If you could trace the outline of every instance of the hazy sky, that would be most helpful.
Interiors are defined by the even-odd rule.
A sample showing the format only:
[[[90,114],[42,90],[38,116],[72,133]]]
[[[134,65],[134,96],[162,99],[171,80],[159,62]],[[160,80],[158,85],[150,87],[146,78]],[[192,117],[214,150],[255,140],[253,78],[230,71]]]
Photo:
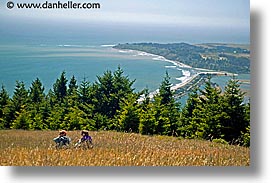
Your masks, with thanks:
[[[7,9],[5,2],[1,1],[0,12],[0,22],[2,18],[19,21],[23,18],[32,19],[72,21],[70,22],[78,21],[124,23],[133,23],[171,25],[203,26],[223,26],[221,27],[232,26],[249,27],[250,8],[249,4],[249,0],[100,0],[96,1],[82,0],[76,0],[73,2],[98,2],[102,5],[100,9],[84,10],[40,10],[42,9],[35,10]],[[44,0],[16,0],[13,2],[39,2],[43,4]],[[65,2],[68,0],[60,0]],[[55,2],[50,0],[49,0],[49,2]]]
[[[110,42],[126,41],[127,42],[145,41],[160,42],[177,42],[181,41],[194,42],[233,42],[248,43],[250,40],[250,7],[249,0],[76,0],[73,2],[97,2],[101,4],[101,8],[88,10],[80,9],[60,9],[54,10],[32,9],[10,9],[6,8],[6,1],[0,1],[0,42],[22,41],[27,43],[31,40],[38,43],[38,38],[47,41],[54,41],[66,37],[67,42],[71,42],[79,40],[83,41],[83,37],[87,37],[87,41],[97,39],[100,43],[100,39],[110,40]],[[43,3],[47,0],[14,0],[13,3],[22,2],[30,3],[34,2]],[[48,0],[48,2],[57,2],[58,0]],[[67,2],[69,0],[59,0],[63,2]]]

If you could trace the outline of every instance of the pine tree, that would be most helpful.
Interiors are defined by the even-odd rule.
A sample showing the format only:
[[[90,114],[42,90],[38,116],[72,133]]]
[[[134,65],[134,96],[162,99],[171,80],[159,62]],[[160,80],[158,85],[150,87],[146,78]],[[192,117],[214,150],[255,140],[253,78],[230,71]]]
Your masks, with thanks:
[[[31,119],[30,114],[26,109],[25,106],[21,106],[21,109],[19,113],[17,110],[16,114],[16,118],[12,123],[12,124],[11,128],[14,129],[22,129],[26,130],[30,129],[30,123]]]
[[[148,108],[149,103],[150,105],[150,99],[151,101],[150,96],[149,90],[150,89],[146,88],[144,90],[139,93],[140,98],[138,100],[140,104],[141,108],[147,110]]]
[[[110,71],[106,71],[103,75],[104,76],[98,76],[98,81],[96,81],[92,88],[94,97],[93,98],[93,103],[95,107],[95,111],[98,112],[104,116],[106,116],[110,119],[114,117],[117,111],[120,110],[120,102],[129,94],[133,93],[132,85],[134,81],[130,81],[128,77],[123,75],[123,71],[119,66],[117,70],[114,74]]]
[[[186,105],[183,109],[182,113],[180,126],[179,131],[184,137],[191,138],[200,138],[209,140],[223,137],[222,130],[222,123],[227,117],[226,113],[223,111],[222,104],[221,90],[217,87],[213,86],[211,82],[210,76],[205,83],[204,89],[199,90],[200,94],[197,89],[192,92],[189,96],[189,98]]]
[[[149,91],[147,88],[143,90],[140,95],[142,96],[142,100],[140,100],[139,109],[139,116],[140,120],[139,129],[139,133],[147,135],[152,135],[156,133],[156,128],[157,122],[155,116],[156,115],[155,113],[154,106],[150,99],[149,95]]]
[[[51,110],[48,117],[46,122],[51,130],[55,130],[62,129],[68,130],[68,126],[64,120],[65,114],[66,114],[65,109],[63,106],[57,105],[55,107],[51,108]]]
[[[159,93],[161,100],[161,104],[163,105],[171,103],[173,99],[173,92],[171,90],[172,83],[171,85],[170,81],[170,77],[167,71],[166,70],[166,74],[163,81],[162,82],[159,89]]]
[[[67,95],[67,82],[68,80],[66,78],[65,73],[66,75],[65,71],[63,71],[59,79],[57,79],[53,86],[53,90],[56,98],[58,101],[63,102],[64,99]]]
[[[0,93],[0,108],[1,108],[8,104],[9,99],[9,95],[7,91],[4,86],[5,85],[2,85]]]
[[[77,81],[74,75],[73,75],[71,79],[70,80],[68,87],[68,95],[72,96],[70,95],[76,95],[77,94],[78,84],[77,86]]]
[[[111,102],[114,109],[115,110],[119,110],[120,108],[120,102],[130,94],[133,93],[134,89],[133,90],[132,86],[135,81],[129,81],[131,80],[127,77],[129,76],[124,76],[124,71],[118,65],[118,69],[113,73],[113,93]]]
[[[132,132],[138,133],[139,129],[139,122],[140,124],[139,118],[139,114],[137,102],[137,96],[132,94],[133,95],[130,95],[126,98],[123,99],[123,101],[121,101],[121,108],[119,112],[118,111],[117,120],[118,124],[117,125],[117,129],[121,131]]]
[[[37,130],[46,129],[48,128],[48,125],[46,123],[46,119],[48,115],[47,113],[49,112],[45,111],[46,102],[46,96],[44,93],[44,88],[41,81],[40,82],[39,78],[35,78],[37,79],[33,81],[31,85],[29,95],[30,101],[31,102],[27,103],[27,107],[26,111],[29,115],[30,119],[28,122],[29,124],[29,128]]]
[[[156,111],[155,115],[156,119],[156,133],[166,135],[176,135],[175,133],[177,132],[180,114],[179,103],[177,103],[173,97],[173,93],[171,89],[172,84],[170,82],[170,78],[168,74],[168,72],[166,72],[166,74],[161,84],[159,90],[159,94],[155,95],[153,104]]]
[[[173,135],[174,136],[178,136],[177,132],[178,128],[179,122],[180,113],[179,106],[177,103],[173,102],[166,105],[162,105],[161,108],[160,116],[159,121],[161,121],[162,119],[163,130],[162,134],[165,135],[169,135],[169,136]]]
[[[19,128],[28,129],[29,127],[29,114],[27,108],[27,104],[29,103],[28,92],[25,87],[25,85],[23,81],[19,82],[20,81],[16,81],[16,84],[13,96],[9,105],[8,104],[8,109],[6,117],[6,119],[9,124],[8,128]]]
[[[89,81],[88,82],[85,76],[83,79],[83,80],[80,85],[79,90],[79,94],[80,102],[83,103],[91,104],[91,100],[90,96],[91,94],[91,87],[92,87]]]
[[[201,102],[200,103],[198,92],[198,88],[195,88],[190,94],[189,92],[189,96],[188,98],[185,106],[183,112],[186,118],[187,117],[192,117],[194,109],[196,109]]]
[[[68,110],[70,111],[65,115],[64,120],[67,123],[60,124],[65,126],[63,127],[70,130],[77,130],[82,129],[91,130],[95,130],[95,124],[94,120],[90,119],[87,118],[87,114],[83,111],[76,107],[72,107]]]
[[[16,81],[16,84],[14,93],[12,99],[12,104],[13,110],[18,112],[19,110],[20,112],[21,107],[27,103],[29,98],[28,97],[28,91],[26,90],[24,82],[20,81],[22,82]]]
[[[201,137],[205,139],[212,139],[221,138],[223,137],[221,129],[222,129],[222,125],[223,121],[227,118],[227,114],[223,111],[221,97],[221,89],[212,85],[211,82],[211,78],[209,77],[205,84],[204,90],[201,90],[201,94],[200,99],[202,102],[203,107],[199,113],[203,112],[203,114],[201,117],[205,119],[205,124],[201,123],[201,131],[202,129]]]
[[[156,133],[156,128],[157,122],[155,116],[155,111],[153,107],[153,105],[150,101],[150,103],[148,103],[146,107],[142,107],[139,111],[140,124],[139,125],[139,133],[147,135],[152,135]]]
[[[234,143],[233,141],[238,139],[241,135],[241,132],[245,132],[247,127],[249,126],[249,121],[251,120],[247,118],[246,107],[243,101],[244,101],[244,93],[240,90],[240,86],[239,81],[234,78],[230,80],[225,88],[224,97],[224,111],[227,113],[229,117],[224,121],[223,125],[224,127],[223,132],[225,135],[226,140]]]
[[[187,138],[193,138],[196,136],[194,135],[198,129],[198,124],[194,121],[196,121],[195,114],[197,114],[196,110],[197,111],[200,108],[201,102],[199,98],[198,89],[196,86],[188,95],[188,98],[186,102],[186,104],[182,109],[177,131],[178,135]]]
[[[41,82],[38,77],[36,80],[32,82],[30,89],[30,99],[32,103],[41,103],[44,99],[45,96],[44,91],[44,87],[43,87]]]
[[[111,95],[113,92],[113,78],[112,73],[111,71],[108,71],[104,72],[103,76],[97,76],[98,82],[97,80],[93,86],[93,91],[95,91],[94,97],[94,101],[93,101],[95,108],[96,112],[101,113],[99,114],[105,115],[109,118],[111,118],[113,117],[115,112],[112,106],[111,105]]]
[[[5,119],[5,115],[7,108],[8,103],[9,105],[10,99],[8,93],[4,86],[5,85],[2,85],[0,93],[0,129],[6,128],[10,126],[8,125],[6,120]]]
[[[135,90],[132,87],[133,83],[134,85],[135,80],[131,81],[128,77],[129,76],[124,76],[124,72],[119,65],[118,68],[113,74],[113,80],[115,93],[120,94],[124,97],[128,95],[127,94],[131,93]],[[124,92],[119,92],[122,91]]]
[[[78,108],[80,104],[80,98],[78,92],[78,88],[77,81],[74,75],[73,75],[71,79],[70,80],[68,87],[66,99],[66,103],[67,102],[69,107],[76,108],[74,107]]]

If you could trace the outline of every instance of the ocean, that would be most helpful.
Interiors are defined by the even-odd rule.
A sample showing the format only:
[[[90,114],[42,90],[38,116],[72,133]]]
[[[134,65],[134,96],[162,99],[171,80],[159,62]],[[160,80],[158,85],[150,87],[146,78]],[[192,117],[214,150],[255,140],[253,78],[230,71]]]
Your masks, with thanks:
[[[54,45],[41,44],[37,45],[0,45],[0,83],[5,86],[5,87],[11,96],[13,93],[16,81],[22,81],[26,84],[26,88],[31,87],[31,82],[38,78],[42,81],[46,93],[52,88],[54,83],[60,75],[62,71],[66,71],[66,76],[68,80],[74,75],[79,83],[85,78],[92,83],[97,80],[97,76],[101,76],[106,70],[115,71],[119,66],[124,70],[124,74],[132,80],[135,80],[133,87],[138,91],[148,88],[150,92],[153,92],[159,88],[161,82],[167,70],[171,78],[171,82],[174,86],[186,79],[183,73],[191,73],[191,75],[196,72],[193,69],[180,67],[158,56],[136,51],[126,51],[113,49],[111,45]],[[231,77],[220,76],[218,77],[213,77],[213,82],[217,83],[224,88],[225,84]],[[184,105],[187,98],[186,96],[179,100]],[[241,75],[241,78],[249,78],[249,75]]]
[[[0,29],[0,84],[4,85],[11,96],[13,93],[16,81],[23,81],[28,89],[34,79],[38,78],[42,81],[46,93],[52,88],[54,83],[64,70],[68,80],[74,75],[79,83],[85,78],[92,83],[107,70],[115,71],[120,66],[131,80],[136,80],[133,86],[137,92],[147,88],[152,92],[158,89],[167,71],[171,78],[171,83],[175,85],[181,82],[185,79],[183,73],[188,72],[193,73],[193,69],[182,68],[157,56],[148,54],[140,53],[135,51],[129,52],[113,49],[112,46],[119,43],[144,42],[170,43],[175,42],[200,43],[211,42],[249,43],[249,37],[246,33],[242,34],[237,32],[233,35],[224,33],[222,30],[217,32],[205,31],[203,35],[200,32],[188,29],[157,27],[133,27],[109,25],[87,25],[83,26],[59,24],[51,23],[51,26],[37,22],[26,24],[17,22],[16,26],[20,27],[18,30],[10,28],[15,26],[13,22],[2,21],[1,24],[5,25],[7,29]],[[230,77],[216,77],[214,81],[224,86]],[[180,100],[183,105],[187,97]],[[250,77],[249,75],[244,77]]]
[[[179,82],[176,78],[181,77],[182,72],[174,67],[172,63],[167,62],[149,54],[142,54],[138,52],[128,52],[117,50],[112,48],[112,45],[48,45],[42,44],[40,45],[18,45],[0,46],[0,83],[4,85],[10,94],[12,94],[15,86],[15,81],[24,81],[27,88],[30,87],[32,81],[38,77],[42,82],[47,92],[48,90],[52,88],[53,84],[60,75],[62,71],[66,72],[67,79],[70,79],[74,75],[77,79],[79,83],[85,78],[91,82],[96,81],[96,76],[100,76],[107,70],[115,71],[119,66],[123,69],[125,74],[132,80],[136,80],[133,87],[138,91],[139,91],[147,87],[151,91],[157,90],[167,70],[171,78],[171,82],[175,83]]]

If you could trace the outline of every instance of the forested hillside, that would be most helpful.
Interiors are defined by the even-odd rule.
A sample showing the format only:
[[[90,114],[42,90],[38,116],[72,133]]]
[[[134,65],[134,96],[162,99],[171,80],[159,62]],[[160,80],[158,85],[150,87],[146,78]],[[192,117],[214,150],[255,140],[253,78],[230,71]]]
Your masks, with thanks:
[[[0,94],[0,129],[16,129],[39,130],[47,129],[56,130],[60,129],[73,130],[87,129],[88,130],[112,130],[124,132],[133,132],[143,134],[152,135],[156,134],[189,138],[206,139],[212,141],[250,146],[250,105],[243,103],[243,93],[240,91],[238,81],[233,79],[228,82],[224,93],[218,88],[211,85],[210,78],[205,85],[203,90],[196,89],[190,94],[186,105],[183,107],[174,99],[169,76],[167,72],[159,88],[159,93],[151,100],[147,89],[140,92],[135,92],[133,86],[134,82],[124,75],[124,71],[120,67],[115,71],[105,71],[102,76],[97,76],[97,82],[91,83],[85,78],[78,82],[74,75],[71,79],[66,78],[66,73],[63,72],[53,85],[52,89],[46,94],[42,82],[38,77],[33,81],[30,88],[26,88],[24,82],[20,81],[16,81],[14,92],[12,96],[10,96],[3,85]],[[137,102],[141,95],[145,99],[141,102]]]
[[[127,44],[119,44],[113,47],[119,49],[126,49],[142,51],[162,56],[170,60],[178,61],[196,68],[201,68],[219,71],[225,71],[233,73],[250,73],[250,52],[248,48],[243,48],[239,45],[208,44],[193,45],[185,43],[173,43],[169,44],[149,43],[135,43],[131,44],[125,43]]]

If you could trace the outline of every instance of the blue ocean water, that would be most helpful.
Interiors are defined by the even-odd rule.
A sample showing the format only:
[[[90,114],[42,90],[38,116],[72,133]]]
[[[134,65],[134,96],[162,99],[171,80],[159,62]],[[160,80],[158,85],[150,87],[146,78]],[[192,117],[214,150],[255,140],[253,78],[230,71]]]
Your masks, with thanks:
[[[62,71],[65,71],[68,79],[69,79],[74,75],[77,79],[79,83],[85,78],[92,82],[96,81],[96,77],[101,75],[108,70],[114,71],[120,66],[131,80],[136,80],[134,84],[134,88],[139,91],[147,87],[151,91],[157,90],[167,70],[173,83],[179,83],[176,79],[181,76],[181,71],[173,67],[171,63],[156,59],[156,56],[140,54],[137,52],[126,52],[117,50],[108,45],[49,45],[41,44],[39,45],[0,45],[0,83],[4,85],[10,94],[12,94],[15,85],[15,81],[24,81],[26,88],[30,86],[32,81],[38,77],[42,82],[46,90],[47,91],[52,88],[53,84],[60,75]]]
[[[147,88],[152,92],[158,88],[167,70],[173,83],[176,84],[180,82],[177,78],[182,78],[182,68],[175,67],[172,63],[159,59],[155,56],[151,55],[141,54],[137,52],[124,52],[114,49],[109,45],[115,45],[119,43],[144,42],[150,42],[167,43],[176,42],[199,43],[211,42],[244,43],[249,43],[249,33],[240,31],[234,31],[206,29],[202,33],[201,29],[195,29],[186,27],[170,27],[142,26],[138,25],[134,26],[110,24],[103,25],[89,24],[77,24],[54,22],[29,22],[23,21],[1,20],[0,25],[0,84],[3,84],[8,91],[12,96],[16,81],[24,81],[28,89],[32,82],[37,78],[41,79],[47,93],[52,88],[53,84],[60,75],[65,70],[68,80],[74,75],[79,83],[85,78],[93,82],[107,70],[115,71],[119,65],[123,69],[125,73],[130,79],[135,80],[134,87],[137,91]],[[230,77],[216,78],[217,82],[224,84]],[[185,98],[181,100],[184,104]]]
[[[97,80],[97,76],[101,76],[106,70],[115,71],[120,66],[131,80],[135,80],[133,87],[138,91],[148,88],[151,93],[158,89],[162,80],[166,72],[168,72],[171,79],[171,83],[176,84],[180,83],[180,79],[182,76],[182,71],[197,72],[192,69],[184,68],[180,68],[171,63],[159,58],[158,56],[135,51],[126,51],[114,49],[113,50],[112,45],[49,45],[45,44],[33,45],[22,45],[16,44],[12,45],[0,45],[0,84],[4,85],[11,96],[13,93],[16,81],[23,81],[28,89],[31,85],[31,82],[38,78],[42,81],[44,87],[47,93],[52,88],[55,81],[60,75],[62,71],[66,71],[66,76],[68,80],[74,75],[79,83],[84,79],[84,77],[92,83]],[[212,81],[224,88],[230,77],[224,76],[217,77],[213,77]],[[238,79],[250,79],[250,75],[240,75]],[[185,96],[179,100],[184,105],[188,97],[189,96]],[[244,85],[245,89],[250,90],[250,85]]]

